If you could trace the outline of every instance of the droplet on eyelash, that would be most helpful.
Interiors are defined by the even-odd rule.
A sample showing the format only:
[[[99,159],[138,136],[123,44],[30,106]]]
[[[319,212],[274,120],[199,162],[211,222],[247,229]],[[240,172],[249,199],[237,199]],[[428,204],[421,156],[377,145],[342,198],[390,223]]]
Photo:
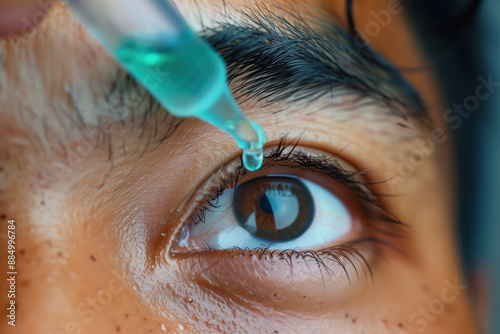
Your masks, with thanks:
[[[257,148],[259,149],[244,149],[243,152],[243,163],[246,169],[250,171],[255,171],[260,169],[262,165],[263,161],[263,152],[262,148]]]
[[[187,304],[188,303],[192,303],[194,299],[190,297],[189,297],[187,298],[186,299]]]
[[[167,330],[166,326],[163,324],[161,324],[161,330],[164,332],[168,331]]]

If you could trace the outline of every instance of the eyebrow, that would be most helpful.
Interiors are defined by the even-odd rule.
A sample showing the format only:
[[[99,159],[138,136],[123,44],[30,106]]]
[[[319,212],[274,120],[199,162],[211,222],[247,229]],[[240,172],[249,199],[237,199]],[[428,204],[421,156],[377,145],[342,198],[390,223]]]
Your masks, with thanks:
[[[398,69],[385,61],[368,46],[358,47],[352,35],[335,23],[332,18],[328,20],[319,16],[308,14],[300,16],[285,11],[286,16],[296,17],[292,23],[279,14],[258,12],[251,14],[243,13],[243,20],[238,23],[223,23],[214,28],[204,30],[201,34],[223,57],[228,67],[228,83],[239,88],[232,92],[240,98],[240,102],[255,98],[268,103],[283,102],[295,102],[299,100],[314,101],[326,96],[334,97],[338,95],[354,92],[360,96],[371,97],[373,103],[380,102],[388,107],[396,114],[403,117],[412,116],[423,121],[426,115],[422,100],[417,92],[403,77]]]

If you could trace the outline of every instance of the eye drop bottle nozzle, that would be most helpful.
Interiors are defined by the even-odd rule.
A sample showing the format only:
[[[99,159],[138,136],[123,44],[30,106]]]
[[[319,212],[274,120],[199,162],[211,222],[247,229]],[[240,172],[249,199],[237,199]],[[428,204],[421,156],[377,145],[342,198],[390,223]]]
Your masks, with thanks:
[[[204,114],[199,115],[200,118],[222,129],[232,136],[243,150],[242,160],[246,169],[250,171],[255,171],[261,168],[263,160],[263,153],[262,148],[265,142],[265,136],[263,131],[259,124],[250,121],[244,117],[227,88],[222,93],[219,98],[214,104],[212,110]]]
[[[173,115],[184,117],[197,117],[218,127],[230,134],[243,149],[243,164],[250,171],[258,170],[262,166],[263,157],[262,148],[265,142],[265,137],[261,127],[245,118],[232,96],[227,85],[226,67],[224,62],[214,49],[192,31],[171,3],[167,0],[67,0],[78,16],[109,52],[116,57],[131,74]]]

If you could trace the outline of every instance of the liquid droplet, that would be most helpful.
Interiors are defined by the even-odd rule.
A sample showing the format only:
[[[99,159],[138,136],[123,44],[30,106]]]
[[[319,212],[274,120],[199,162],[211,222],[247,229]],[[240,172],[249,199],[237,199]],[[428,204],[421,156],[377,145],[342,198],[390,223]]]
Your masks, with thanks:
[[[163,332],[166,332],[167,330],[165,325],[163,324],[161,324],[161,328]]]
[[[179,324],[178,327],[181,331],[184,329],[183,325]]]
[[[256,171],[260,169],[262,165],[263,161],[263,152],[261,148],[259,149],[244,149],[243,152],[243,164],[245,168],[249,171]]]

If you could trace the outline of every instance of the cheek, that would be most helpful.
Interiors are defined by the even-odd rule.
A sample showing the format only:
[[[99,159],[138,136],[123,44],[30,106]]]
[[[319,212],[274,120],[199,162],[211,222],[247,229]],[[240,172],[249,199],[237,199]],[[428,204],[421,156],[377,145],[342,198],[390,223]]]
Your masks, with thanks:
[[[63,182],[52,184],[52,188],[41,186],[36,178],[31,177],[26,165],[19,163],[20,170],[16,169],[18,159],[11,155],[11,160],[2,165],[0,176],[5,175],[0,202],[0,218],[2,229],[0,233],[1,257],[7,259],[7,238],[4,220],[16,219],[16,306],[16,328],[21,333],[71,333],[81,329],[81,333],[94,333],[99,334],[119,332],[131,333],[144,332],[162,332],[162,323],[165,329],[173,330],[173,326],[167,319],[162,322],[158,321],[149,305],[142,305],[143,297],[134,290],[135,282],[124,274],[123,264],[127,262],[125,258],[115,255],[111,246],[125,243],[112,221],[103,221],[103,216],[96,218],[106,206],[100,205],[95,192],[90,195],[81,186],[77,190],[61,189],[67,184]],[[7,322],[1,321],[0,332],[10,332]],[[8,272],[7,261],[0,261],[0,271]],[[0,287],[2,291],[8,291],[7,280],[1,280]],[[2,306],[9,302],[6,294],[1,294],[0,299]],[[79,209],[75,210],[72,206],[78,196],[82,196],[77,205]],[[137,245],[133,244],[125,252],[133,253]]]
[[[111,259],[106,246],[108,239],[87,233],[79,222],[57,221],[41,214],[37,223],[23,218],[18,219],[16,263],[18,275],[16,284],[17,328],[22,333],[77,333],[79,328],[82,333],[94,333],[98,334],[120,332],[130,333],[139,332],[161,332],[162,327],[172,330],[174,326],[167,321],[159,322],[148,305],[142,305],[144,296],[139,295],[130,280],[123,273],[120,264],[124,261],[117,258]],[[57,207],[48,207],[47,211],[53,212]],[[67,224],[64,229],[59,226]],[[3,331],[8,329],[0,327]]]

